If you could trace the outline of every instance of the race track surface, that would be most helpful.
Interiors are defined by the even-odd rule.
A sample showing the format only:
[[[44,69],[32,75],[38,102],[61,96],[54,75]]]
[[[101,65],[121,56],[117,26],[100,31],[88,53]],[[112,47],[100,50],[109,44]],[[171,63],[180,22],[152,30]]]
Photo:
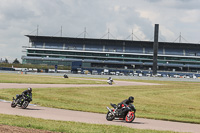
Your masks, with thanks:
[[[7,114],[14,115],[27,116],[37,118],[48,119],[53,120],[72,121],[88,123],[94,124],[98,124],[117,125],[126,126],[132,128],[143,129],[164,130],[182,132],[188,132],[199,133],[200,131],[200,124],[194,124],[175,122],[157,120],[138,118],[136,113],[136,119],[132,122],[134,123],[127,123],[123,121],[119,120],[109,121],[106,120],[106,114],[102,114],[85,112],[60,109],[59,109],[44,107],[29,105],[27,109],[15,108],[11,108],[10,106],[10,102],[0,101],[0,114]],[[6,83],[0,83],[0,89],[13,88],[25,88],[30,87],[34,88],[53,87],[62,87],[93,86],[110,86],[108,85],[82,85],[60,84],[26,84]],[[116,81],[115,82],[114,86],[137,85],[160,85],[158,84],[144,83],[138,82]],[[105,109],[106,111],[106,106]]]

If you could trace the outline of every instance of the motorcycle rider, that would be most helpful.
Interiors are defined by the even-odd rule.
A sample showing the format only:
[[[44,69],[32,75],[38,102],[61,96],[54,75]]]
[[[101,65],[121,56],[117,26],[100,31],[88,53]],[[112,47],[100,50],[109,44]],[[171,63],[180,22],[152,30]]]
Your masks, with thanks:
[[[22,101],[23,97],[27,98],[25,97],[29,96],[32,97],[32,88],[30,86],[27,90],[23,91],[21,95],[20,94],[18,98],[20,99],[19,102],[20,102],[19,105]]]
[[[107,83],[111,85],[112,85],[113,80],[110,76],[107,80]]]
[[[64,78],[68,78],[68,76],[65,72],[64,77]]]
[[[120,113],[121,114],[125,113],[128,109],[126,108],[127,106],[128,105],[134,102],[134,98],[135,97],[131,96],[129,98],[122,101],[123,102],[118,103],[118,105],[117,109]],[[133,110],[135,113],[136,111],[135,106]],[[123,111],[122,108],[125,107],[125,108]]]

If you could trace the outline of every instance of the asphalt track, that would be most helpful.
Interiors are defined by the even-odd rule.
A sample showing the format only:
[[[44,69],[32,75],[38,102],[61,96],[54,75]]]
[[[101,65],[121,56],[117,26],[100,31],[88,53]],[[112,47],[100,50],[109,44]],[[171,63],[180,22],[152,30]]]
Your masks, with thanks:
[[[126,126],[132,128],[143,129],[164,130],[180,132],[188,132],[199,133],[200,131],[200,124],[194,124],[186,123],[174,122],[157,120],[138,118],[136,113],[136,118],[133,123],[127,123],[123,121],[116,120],[112,121],[107,121],[105,118],[106,114],[93,113],[76,111],[60,109],[50,108],[30,105],[27,109],[15,108],[11,108],[10,106],[10,102],[2,101],[0,101],[0,114],[7,114],[14,115],[27,116],[37,118],[48,119],[53,120],[72,121],[88,123],[95,124],[100,124],[115,125]],[[27,84],[5,83],[1,83],[0,86],[1,89],[12,88],[23,88],[30,87],[34,88],[51,87],[75,87],[79,86],[79,85],[61,84]],[[119,86],[130,85],[160,85],[158,84],[144,83],[138,82],[116,81],[115,82],[114,86],[121,85]],[[107,85],[80,85],[81,86],[109,86]]]

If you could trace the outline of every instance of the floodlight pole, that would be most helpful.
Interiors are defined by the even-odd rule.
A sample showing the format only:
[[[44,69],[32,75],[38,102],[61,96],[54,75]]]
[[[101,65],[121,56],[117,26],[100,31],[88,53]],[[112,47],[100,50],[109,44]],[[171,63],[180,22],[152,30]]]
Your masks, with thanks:
[[[38,37],[39,26],[38,24],[37,27],[37,35]]]
[[[157,60],[158,46],[158,42],[159,28],[159,24],[155,24],[154,36],[154,40],[153,49],[154,50],[153,55],[153,75],[156,75],[157,73]]]
[[[62,36],[62,25],[61,27],[61,38]]]

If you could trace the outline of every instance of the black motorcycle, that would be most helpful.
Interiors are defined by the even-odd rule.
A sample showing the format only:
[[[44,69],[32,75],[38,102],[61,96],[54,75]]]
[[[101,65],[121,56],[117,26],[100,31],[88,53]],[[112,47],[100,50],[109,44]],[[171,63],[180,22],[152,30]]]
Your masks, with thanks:
[[[68,75],[66,74],[65,73],[63,77],[65,78],[68,78]]]
[[[119,109],[118,109],[116,104],[111,104],[113,103],[109,104],[114,108],[110,109],[111,108],[107,107],[108,111],[106,117],[107,120],[110,121],[115,120],[113,119],[120,120],[124,120],[129,123],[131,123],[135,118],[135,112],[136,110],[134,105],[133,104],[125,105],[122,104],[122,107]]]
[[[11,107],[14,108],[17,106],[23,108],[21,109],[26,109],[31,101],[32,101],[32,95],[21,95],[17,94],[15,99],[13,96],[13,100],[11,104]]]

